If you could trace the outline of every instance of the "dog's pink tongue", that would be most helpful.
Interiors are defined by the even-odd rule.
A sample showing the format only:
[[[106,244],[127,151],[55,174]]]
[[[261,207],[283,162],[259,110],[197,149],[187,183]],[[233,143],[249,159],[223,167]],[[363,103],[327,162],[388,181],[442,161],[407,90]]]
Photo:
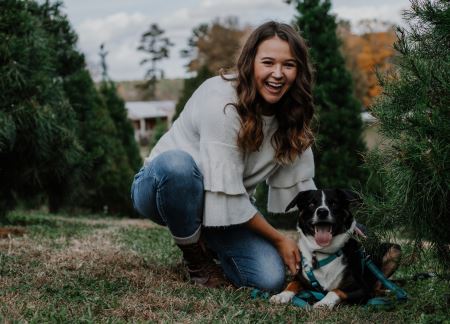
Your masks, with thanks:
[[[331,242],[332,239],[331,226],[327,225],[316,225],[315,228],[315,237],[314,235],[315,240],[318,245],[323,247],[328,246]]]

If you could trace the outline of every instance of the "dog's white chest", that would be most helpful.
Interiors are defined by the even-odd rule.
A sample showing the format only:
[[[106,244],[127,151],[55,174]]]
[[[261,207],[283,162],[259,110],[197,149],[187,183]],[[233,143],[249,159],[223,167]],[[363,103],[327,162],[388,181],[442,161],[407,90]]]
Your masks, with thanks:
[[[339,285],[343,277],[345,269],[344,257],[342,255],[336,258],[329,263],[321,267],[316,269],[312,269],[313,260],[312,259],[312,255],[308,256],[304,255],[305,261],[309,266],[307,270],[312,271],[315,278],[323,289],[329,291],[338,288]],[[303,274],[305,278],[309,278],[305,267],[303,267]],[[318,256],[318,261],[327,257],[326,255]]]
[[[308,279],[307,271],[311,271],[318,282],[324,290],[330,291],[337,288],[344,277],[344,273],[346,266],[344,255],[337,256],[330,262],[316,269],[313,269],[313,256],[317,257],[317,261],[321,261],[328,258],[343,247],[347,235],[342,234],[335,237],[331,245],[327,247],[327,251],[318,251],[312,248],[315,244],[313,238],[307,237],[301,234],[298,245],[308,269],[302,268],[303,276]]]

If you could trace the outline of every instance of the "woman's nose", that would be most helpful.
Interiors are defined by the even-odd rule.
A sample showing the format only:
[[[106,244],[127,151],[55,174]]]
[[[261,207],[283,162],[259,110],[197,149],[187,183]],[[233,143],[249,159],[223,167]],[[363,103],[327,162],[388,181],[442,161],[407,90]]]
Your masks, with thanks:
[[[274,64],[274,68],[272,72],[272,73],[275,78],[281,78],[282,76],[282,72],[281,65],[276,64],[275,66]]]

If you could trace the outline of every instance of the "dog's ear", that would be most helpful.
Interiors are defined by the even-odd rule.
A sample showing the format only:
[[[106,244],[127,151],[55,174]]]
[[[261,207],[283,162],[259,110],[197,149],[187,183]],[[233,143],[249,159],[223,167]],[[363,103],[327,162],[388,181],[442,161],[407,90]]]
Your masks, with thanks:
[[[351,190],[343,189],[336,189],[339,196],[347,202],[347,203],[352,204],[358,204],[362,203],[362,201],[361,196],[357,193]]]
[[[306,191],[302,191],[298,193],[295,197],[288,205],[285,210],[285,212],[287,212],[295,206],[297,205],[297,207],[301,210],[307,201],[307,200],[311,193],[315,191],[316,190],[308,190]]]

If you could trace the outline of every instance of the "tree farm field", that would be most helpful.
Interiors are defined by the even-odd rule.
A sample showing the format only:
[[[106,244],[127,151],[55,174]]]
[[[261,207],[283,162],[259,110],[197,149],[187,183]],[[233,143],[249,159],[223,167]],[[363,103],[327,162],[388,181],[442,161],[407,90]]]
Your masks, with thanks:
[[[401,304],[394,303],[394,308],[390,310],[373,309],[361,306],[342,306],[332,311],[326,310],[307,311],[293,306],[270,305],[266,300],[255,300],[250,297],[251,289],[245,288],[206,289],[187,283],[181,263],[181,255],[165,229],[146,220],[140,219],[106,218],[99,215],[84,215],[76,217],[62,215],[51,215],[41,211],[13,211],[5,218],[0,228],[10,229],[12,234],[0,236],[0,323],[100,323],[153,322],[176,323],[407,323],[450,323],[449,302],[450,283],[443,279],[433,278],[415,281],[411,279],[415,273],[427,271],[433,263],[432,257],[425,257],[421,263],[414,266],[405,260],[396,275],[396,279],[406,279],[402,286],[409,294],[408,302]],[[287,234],[295,236],[294,231]]]

